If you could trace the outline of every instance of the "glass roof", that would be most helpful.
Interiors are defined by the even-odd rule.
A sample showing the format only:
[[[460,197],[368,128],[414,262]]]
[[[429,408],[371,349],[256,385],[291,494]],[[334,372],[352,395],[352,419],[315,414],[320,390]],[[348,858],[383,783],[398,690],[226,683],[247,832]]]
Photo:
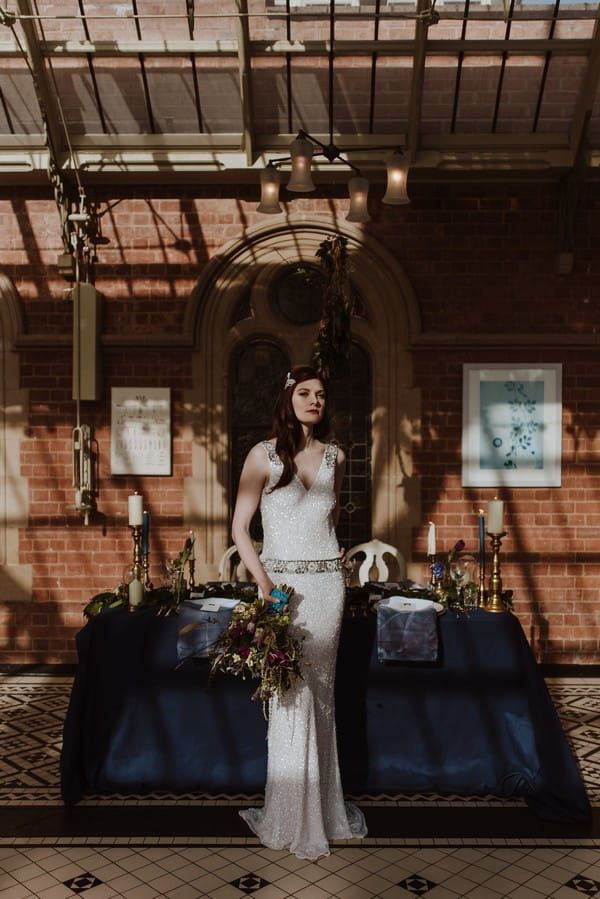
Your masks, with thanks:
[[[383,0],[131,0],[11,0],[0,13],[0,180],[43,178],[51,158],[59,170],[85,172],[101,182],[146,172],[167,179],[182,172],[198,177],[249,178],[271,158],[287,155],[290,142],[300,129],[341,150],[361,170],[380,168],[386,151],[402,147],[414,171],[429,177],[482,170],[564,171],[574,166],[584,147],[589,167],[597,169],[600,158],[600,33],[598,4],[565,0]]]

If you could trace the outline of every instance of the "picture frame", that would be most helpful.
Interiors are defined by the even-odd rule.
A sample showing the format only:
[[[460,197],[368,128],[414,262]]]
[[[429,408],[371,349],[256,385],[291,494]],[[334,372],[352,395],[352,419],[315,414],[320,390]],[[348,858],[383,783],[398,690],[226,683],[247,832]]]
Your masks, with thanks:
[[[559,487],[561,483],[562,428],[562,365],[558,363],[533,365],[497,364],[488,366],[466,363],[463,368],[462,477],[462,485],[466,487]]]
[[[126,475],[124,474],[166,476],[171,474],[172,461],[171,456],[171,405],[170,388],[142,387],[112,387],[111,392],[111,475]]]

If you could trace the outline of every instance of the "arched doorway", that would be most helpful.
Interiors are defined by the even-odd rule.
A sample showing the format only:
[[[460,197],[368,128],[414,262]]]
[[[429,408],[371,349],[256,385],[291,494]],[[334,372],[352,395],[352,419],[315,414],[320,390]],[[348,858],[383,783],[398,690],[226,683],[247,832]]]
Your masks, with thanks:
[[[194,420],[192,476],[186,483],[185,511],[187,524],[195,529],[207,570],[198,576],[213,579],[219,558],[230,541],[229,530],[235,465],[239,466],[242,442],[236,450],[231,428],[238,374],[247,363],[246,348],[263,344],[275,347],[286,367],[310,360],[316,333],[315,311],[308,302],[298,317],[298,305],[277,287],[286,269],[314,265],[319,244],[338,230],[348,238],[348,251],[352,261],[352,280],[362,300],[362,312],[352,320],[353,356],[334,387],[334,406],[338,406],[337,388],[358,411],[346,421],[352,453],[363,472],[350,476],[342,503],[351,514],[344,540],[347,545],[375,536],[397,545],[409,559],[413,525],[420,517],[419,499],[412,480],[412,439],[418,424],[418,395],[411,383],[410,333],[419,329],[416,304],[405,275],[387,251],[352,225],[334,228],[328,219],[287,221],[248,230],[242,240],[231,243],[209,264],[189,302],[188,321],[198,340],[194,360],[194,388],[188,399]],[[367,498],[362,522],[354,499],[359,489]],[[370,437],[355,439],[356,421],[361,417]]]

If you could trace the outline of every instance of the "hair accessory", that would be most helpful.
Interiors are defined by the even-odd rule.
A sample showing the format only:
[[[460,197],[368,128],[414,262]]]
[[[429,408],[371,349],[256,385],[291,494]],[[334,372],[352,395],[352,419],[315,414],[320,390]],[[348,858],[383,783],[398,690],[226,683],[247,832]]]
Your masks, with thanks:
[[[295,385],[296,384],[296,380],[295,379],[291,377],[291,372],[288,372],[286,376],[286,380],[284,385],[284,389],[286,389]]]

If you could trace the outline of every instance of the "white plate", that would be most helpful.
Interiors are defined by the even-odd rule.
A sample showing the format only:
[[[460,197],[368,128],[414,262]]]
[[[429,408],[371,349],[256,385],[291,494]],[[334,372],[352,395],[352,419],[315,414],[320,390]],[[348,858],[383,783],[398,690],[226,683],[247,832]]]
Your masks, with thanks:
[[[200,597],[192,593],[187,602],[198,608],[208,611],[217,611],[221,609],[233,609],[240,603],[239,599],[220,597]]]
[[[380,604],[384,605],[396,611],[407,612],[421,611],[432,607],[439,614],[446,610],[442,604],[426,599],[414,597],[408,597],[400,596],[392,596],[381,600]]]

